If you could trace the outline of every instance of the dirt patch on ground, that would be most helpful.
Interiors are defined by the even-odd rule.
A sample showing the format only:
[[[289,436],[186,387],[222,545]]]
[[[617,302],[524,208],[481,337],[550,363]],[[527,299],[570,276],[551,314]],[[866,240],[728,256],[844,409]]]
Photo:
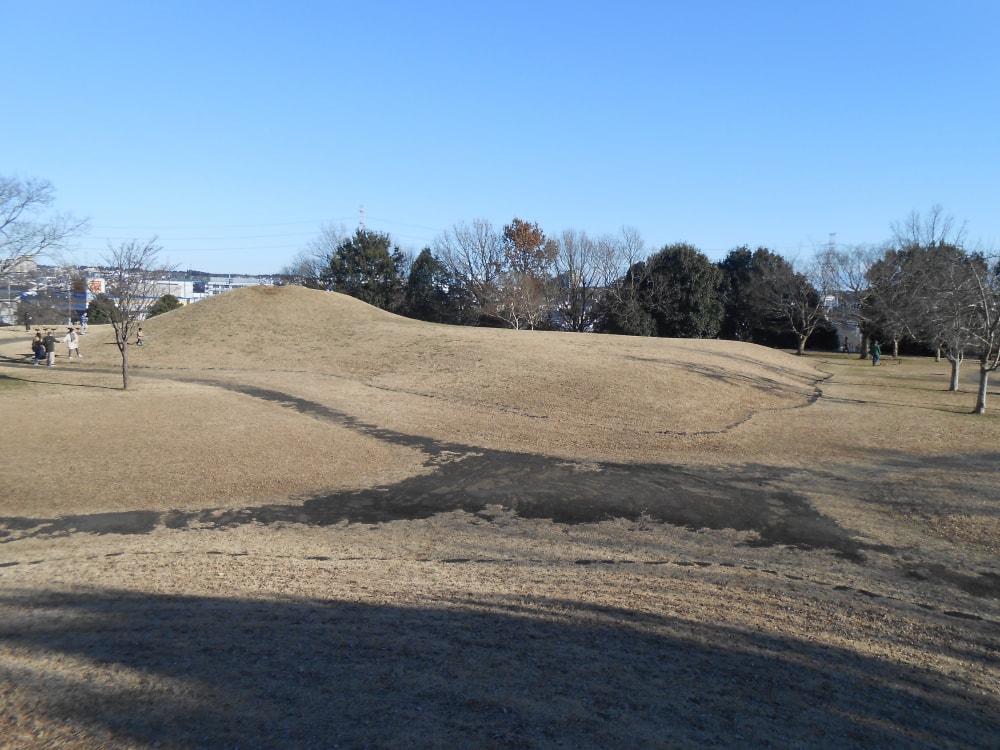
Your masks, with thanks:
[[[113,344],[98,326],[83,341],[84,361],[38,369],[24,362],[29,335],[0,331],[0,449],[6,464],[0,483],[0,735],[13,747],[557,747],[678,746],[996,747],[1000,726],[1000,572],[998,566],[997,418],[969,416],[973,393],[947,393],[947,367],[919,359],[879,368],[839,355],[803,358],[730,342],[673,341],[450,328],[405,321],[335,294],[284,289],[232,293],[150,321],[147,346],[132,351],[135,390],[122,393]]]

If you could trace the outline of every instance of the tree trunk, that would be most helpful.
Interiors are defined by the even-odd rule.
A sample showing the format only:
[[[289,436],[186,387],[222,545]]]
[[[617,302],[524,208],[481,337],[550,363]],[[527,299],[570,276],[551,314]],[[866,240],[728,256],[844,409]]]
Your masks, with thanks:
[[[990,368],[981,364],[979,376],[979,382],[976,406],[974,412],[976,414],[985,414],[986,410],[986,401]]]
[[[123,388],[124,390],[128,390],[130,385],[128,363],[128,357],[127,342],[119,346],[122,358],[122,366]]]
[[[940,363],[941,359],[941,348],[937,347],[935,351],[935,363]]]
[[[870,343],[869,335],[865,334],[862,337],[861,346],[859,354],[859,360],[867,360],[869,355]]]
[[[798,336],[798,342],[797,355],[803,356],[808,336],[800,334]]]
[[[949,361],[951,365],[951,373],[949,391],[957,392],[959,389],[959,375],[962,359],[958,357],[949,357]]]

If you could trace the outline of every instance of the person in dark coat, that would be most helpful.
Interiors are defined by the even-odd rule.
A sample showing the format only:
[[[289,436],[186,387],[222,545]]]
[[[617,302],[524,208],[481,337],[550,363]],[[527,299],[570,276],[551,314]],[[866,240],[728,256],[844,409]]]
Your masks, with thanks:
[[[32,342],[32,349],[34,357],[33,365],[37,366],[46,358],[46,354],[41,332],[37,331]]]
[[[47,361],[47,365],[51,367],[55,365],[55,353],[57,341],[51,330],[47,330],[47,334],[43,339],[43,345],[46,353]]]

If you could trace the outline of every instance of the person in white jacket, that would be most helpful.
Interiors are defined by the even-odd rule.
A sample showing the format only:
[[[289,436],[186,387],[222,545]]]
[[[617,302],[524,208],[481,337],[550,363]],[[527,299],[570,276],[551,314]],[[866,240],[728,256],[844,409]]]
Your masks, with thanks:
[[[79,350],[79,338],[77,332],[70,326],[66,335],[61,340],[61,342],[67,345],[68,350],[67,357],[71,360],[75,351],[78,359],[82,359],[82,355]]]

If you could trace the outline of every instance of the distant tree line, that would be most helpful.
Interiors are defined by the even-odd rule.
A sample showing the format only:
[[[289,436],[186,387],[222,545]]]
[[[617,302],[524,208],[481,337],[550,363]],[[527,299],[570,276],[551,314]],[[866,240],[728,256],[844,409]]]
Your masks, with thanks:
[[[975,357],[981,370],[976,412],[984,412],[988,375],[1000,366],[1000,265],[984,252],[965,249],[963,232],[935,206],[926,218],[915,212],[904,222],[894,225],[892,239],[878,246],[825,247],[804,268],[765,247],[736,247],[717,263],[689,243],[670,244],[647,255],[640,233],[631,228],[596,238],[572,229],[550,238],[536,223],[516,218],[499,229],[484,219],[454,225],[415,257],[407,257],[387,234],[359,227],[352,235],[341,228],[327,228],[279,276],[285,282],[342,292],[394,313],[436,323],[684,338],[721,338],[805,351],[808,346],[829,350],[840,346],[835,325],[852,327],[861,338],[859,357],[867,358],[870,342],[880,341],[897,357],[901,346],[946,358],[952,365],[951,389],[957,389],[959,368],[966,357]]]
[[[951,362],[950,388],[957,391],[961,364],[970,357],[980,366],[976,413],[985,411],[989,374],[1000,367],[1000,266],[994,253],[965,247],[964,230],[935,206],[925,218],[916,212],[892,227],[892,238],[881,245],[839,248],[832,244],[802,268],[765,247],[732,249],[722,261],[714,264],[697,247],[681,242],[647,254],[638,232],[630,228],[596,238],[572,229],[550,237],[535,223],[516,218],[499,230],[483,219],[454,225],[414,258],[407,257],[386,234],[361,228],[352,233],[328,227],[283,271],[283,281],[343,292],[389,311],[438,323],[674,337],[719,338],[793,348],[801,355],[809,344],[822,348],[837,347],[836,326],[848,326],[861,336],[860,356],[866,357],[869,341],[885,342],[897,357],[902,347],[919,347]],[[31,277],[40,256],[55,256],[87,228],[87,221],[51,212],[55,194],[49,182],[0,176],[0,280]],[[127,388],[127,351],[124,347],[134,324],[144,316],[152,287],[134,295],[135,279],[155,280],[163,269],[151,267],[159,248],[153,243],[126,243],[113,250],[108,266],[119,274],[107,296],[90,301],[92,323],[106,318],[116,326]],[[72,314],[74,297],[83,293],[83,280],[78,273],[56,288],[36,288],[30,299],[21,298],[17,318],[48,325]],[[177,300],[163,297],[152,312],[164,312],[176,306]],[[125,309],[133,296],[143,308]]]

